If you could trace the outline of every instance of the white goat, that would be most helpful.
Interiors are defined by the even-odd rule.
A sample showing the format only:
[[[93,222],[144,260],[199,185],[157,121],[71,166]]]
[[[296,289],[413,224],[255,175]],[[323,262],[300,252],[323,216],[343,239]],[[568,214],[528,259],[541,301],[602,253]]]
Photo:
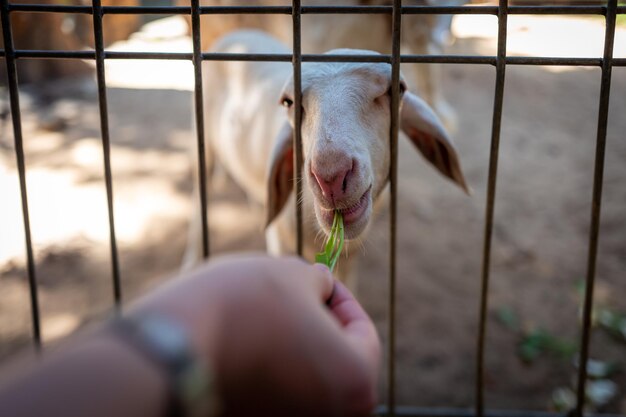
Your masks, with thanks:
[[[355,239],[363,233],[370,221],[374,203],[387,184],[390,159],[389,149],[391,65],[387,64],[339,63],[304,63],[302,67],[302,106],[303,176],[304,256],[311,261],[322,242],[315,244],[314,239],[320,230],[329,233],[335,208],[343,212],[346,239]],[[267,207],[267,246],[270,253],[277,254],[295,252],[295,199],[292,192],[293,162],[293,129],[294,123],[292,66],[288,63],[254,62],[213,62],[205,64],[204,88],[207,141],[207,159],[210,166],[216,158],[249,196]],[[421,99],[406,90],[402,80],[401,127],[413,143],[437,169],[467,191],[465,180],[453,145],[436,115]],[[227,53],[290,53],[280,42],[262,31],[235,31],[217,42],[213,51]],[[189,245],[184,264],[188,268],[200,260],[200,214],[198,209],[191,224]],[[348,282],[352,255],[339,261],[338,277]],[[331,54],[376,54],[372,51],[341,49],[327,52]],[[279,102],[287,108],[286,112],[278,109]]]

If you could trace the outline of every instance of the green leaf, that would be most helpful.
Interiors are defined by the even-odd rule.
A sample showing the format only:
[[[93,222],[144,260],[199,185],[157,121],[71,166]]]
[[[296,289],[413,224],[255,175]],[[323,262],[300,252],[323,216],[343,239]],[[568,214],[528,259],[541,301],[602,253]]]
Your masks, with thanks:
[[[526,362],[531,362],[544,353],[552,354],[563,359],[568,359],[578,351],[578,344],[567,339],[554,336],[541,328],[533,330],[525,335],[518,348],[518,353],[522,360]]]
[[[515,312],[512,308],[504,306],[497,310],[496,314],[499,321],[506,327],[511,330],[517,330],[519,327],[519,320]]]
[[[344,245],[344,227],[342,214],[338,211],[335,211],[333,222],[330,233],[324,246],[323,251],[316,254],[315,258],[315,262],[327,265],[332,272],[338,260]]]
[[[329,264],[328,258],[326,253],[322,252],[321,253],[317,253],[315,256],[315,262],[327,265]]]
[[[339,217],[338,225],[337,225],[339,237],[338,235],[338,241],[336,253],[335,253],[330,262],[330,270],[333,271],[336,264],[343,248],[344,240],[344,231],[343,220],[341,214],[335,217]]]

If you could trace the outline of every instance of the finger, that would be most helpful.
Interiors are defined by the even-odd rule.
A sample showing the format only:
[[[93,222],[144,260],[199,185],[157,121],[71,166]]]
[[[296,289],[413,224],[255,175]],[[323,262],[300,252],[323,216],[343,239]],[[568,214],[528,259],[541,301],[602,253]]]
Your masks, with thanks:
[[[334,291],[334,279],[331,272],[327,266],[323,264],[315,264],[311,266],[311,267],[317,277],[320,286],[318,286],[320,299],[322,302],[326,302],[326,300],[330,299]]]
[[[288,258],[288,262],[293,266],[290,270],[290,279],[298,279],[306,282],[305,288],[311,292],[318,300],[325,302],[333,292],[334,280],[330,271],[324,264],[316,264],[312,265],[305,262],[298,258]]]
[[[330,301],[329,305],[331,312],[339,321],[345,334],[357,349],[364,351],[366,358],[371,363],[378,364],[380,353],[380,343],[377,332],[373,323],[370,318],[358,302],[346,287],[338,281],[335,281],[333,297]]]

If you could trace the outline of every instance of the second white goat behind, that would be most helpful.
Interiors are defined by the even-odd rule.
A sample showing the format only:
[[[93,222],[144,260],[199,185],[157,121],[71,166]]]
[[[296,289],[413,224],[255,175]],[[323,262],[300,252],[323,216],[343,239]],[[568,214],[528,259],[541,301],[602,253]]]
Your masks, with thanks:
[[[327,234],[330,230],[335,209],[343,213],[346,239],[351,240],[362,236],[370,222],[374,205],[388,182],[389,165],[391,66],[385,63],[303,63],[301,76],[302,92],[303,193],[304,257],[312,261],[323,240],[314,241],[320,230]],[[295,249],[295,201],[293,189],[293,154],[294,102],[293,69],[290,63],[262,62],[215,62],[205,62],[203,81],[207,159],[209,171],[216,160],[244,190],[249,198],[263,205],[267,212],[266,240],[268,251],[274,254],[294,253]],[[441,173],[468,191],[455,148],[436,115],[423,100],[406,90],[405,83],[401,80],[401,128],[416,147]],[[279,41],[261,31],[246,30],[234,32],[222,38],[215,44],[213,51],[223,53],[291,53]],[[190,268],[201,260],[201,219],[199,208],[191,221],[189,241],[183,267]],[[337,276],[354,288],[350,272],[354,255],[353,251],[340,258]],[[377,54],[366,50],[337,49],[327,54]]]

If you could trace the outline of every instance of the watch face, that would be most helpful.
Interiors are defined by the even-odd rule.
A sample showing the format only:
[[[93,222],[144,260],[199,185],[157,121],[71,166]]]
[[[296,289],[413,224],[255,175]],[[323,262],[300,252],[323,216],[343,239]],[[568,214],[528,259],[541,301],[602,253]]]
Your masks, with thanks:
[[[140,330],[144,337],[152,341],[153,347],[172,364],[176,363],[186,362],[190,356],[188,338],[186,333],[182,327],[174,322],[164,317],[147,317],[142,318]]]

